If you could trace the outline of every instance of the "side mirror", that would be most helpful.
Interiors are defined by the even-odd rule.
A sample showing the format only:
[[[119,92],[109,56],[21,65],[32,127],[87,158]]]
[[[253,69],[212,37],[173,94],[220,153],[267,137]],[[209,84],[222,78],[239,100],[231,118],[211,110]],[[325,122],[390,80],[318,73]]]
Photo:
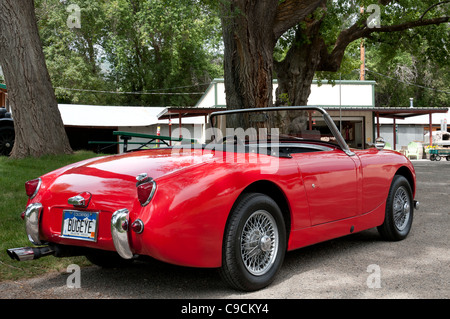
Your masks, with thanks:
[[[375,140],[375,144],[374,145],[376,149],[380,150],[384,149],[385,145],[386,145],[385,141],[382,137],[379,137]]]

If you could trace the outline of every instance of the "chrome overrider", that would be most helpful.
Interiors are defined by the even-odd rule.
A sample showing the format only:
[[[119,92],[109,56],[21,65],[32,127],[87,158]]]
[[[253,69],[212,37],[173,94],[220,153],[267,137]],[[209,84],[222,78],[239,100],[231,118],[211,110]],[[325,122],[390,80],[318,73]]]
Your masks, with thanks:
[[[28,206],[25,212],[24,218],[26,226],[26,230],[29,241],[35,245],[43,245],[40,239],[39,228],[41,213],[42,215],[43,205],[40,203],[33,203]]]
[[[118,253],[122,258],[127,259],[133,259],[133,254],[129,245],[128,237],[129,219],[129,211],[126,209],[122,209],[117,211],[112,215],[111,224],[111,232],[115,248]]]
[[[33,245],[39,246],[43,244],[40,239],[39,228],[40,220],[43,209],[43,205],[40,203],[33,203],[28,206],[24,214],[24,218],[26,226],[26,232],[29,240]],[[45,246],[43,247],[27,247],[8,249],[7,253],[12,259],[20,261],[34,260],[42,257],[54,254],[54,250],[51,247]]]

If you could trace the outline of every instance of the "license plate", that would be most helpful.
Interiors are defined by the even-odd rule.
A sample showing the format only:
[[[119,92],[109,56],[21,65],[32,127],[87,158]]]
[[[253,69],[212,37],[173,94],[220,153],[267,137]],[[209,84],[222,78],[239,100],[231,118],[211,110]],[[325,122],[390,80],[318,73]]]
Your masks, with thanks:
[[[63,211],[62,234],[61,236],[65,238],[75,239],[95,242],[97,240],[98,218],[98,212],[84,212],[68,210]]]

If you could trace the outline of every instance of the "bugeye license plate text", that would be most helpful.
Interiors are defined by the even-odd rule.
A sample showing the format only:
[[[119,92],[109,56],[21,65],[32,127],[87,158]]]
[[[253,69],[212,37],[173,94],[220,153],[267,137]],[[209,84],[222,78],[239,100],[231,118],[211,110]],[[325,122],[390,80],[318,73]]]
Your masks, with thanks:
[[[63,211],[62,233],[62,237],[67,238],[90,241],[97,241],[98,212],[84,212],[68,210]]]

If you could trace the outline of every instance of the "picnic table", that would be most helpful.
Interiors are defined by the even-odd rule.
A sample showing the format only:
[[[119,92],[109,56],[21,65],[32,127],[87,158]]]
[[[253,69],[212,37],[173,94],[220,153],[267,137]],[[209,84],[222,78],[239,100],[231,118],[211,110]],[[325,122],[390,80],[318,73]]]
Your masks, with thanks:
[[[197,141],[194,139],[187,139],[180,137],[178,138],[166,136],[139,133],[120,131],[114,131],[113,135],[121,137],[120,138],[124,142],[102,141],[89,141],[88,144],[100,144],[119,145],[123,145],[124,152],[128,152],[128,145],[134,144],[135,145],[142,145],[137,149],[141,149],[149,145],[158,145],[163,144],[169,147],[172,142],[183,142],[194,143]],[[146,141],[140,141],[134,142],[130,141],[134,138],[139,138],[146,139]]]

